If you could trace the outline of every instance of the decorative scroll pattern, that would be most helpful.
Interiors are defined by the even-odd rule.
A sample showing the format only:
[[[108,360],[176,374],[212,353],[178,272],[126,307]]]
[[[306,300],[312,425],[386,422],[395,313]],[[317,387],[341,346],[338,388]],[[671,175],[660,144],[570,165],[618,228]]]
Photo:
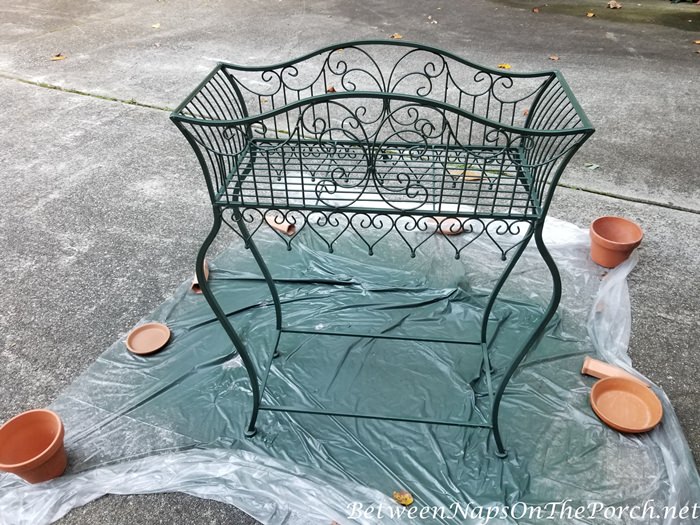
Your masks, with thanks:
[[[368,46],[352,46],[328,50],[300,61],[294,61],[272,68],[241,68],[231,65],[224,66],[223,73],[240,91],[242,98],[251,113],[264,113],[300,100],[307,99],[329,92],[341,93],[368,92],[407,94],[442,102],[505,125],[524,125],[527,116],[525,111],[550,78],[549,74],[528,78],[519,78],[517,83],[507,72],[498,73],[447,57],[434,50],[414,47]],[[473,125],[464,131],[475,132]],[[283,118],[278,123],[284,128]]]
[[[242,208],[222,210],[223,221],[239,236],[245,241],[246,245],[261,228],[271,230],[291,249],[294,241],[304,235],[311,235],[321,241],[331,254],[335,245],[344,234],[354,234],[365,245],[370,256],[392,235],[397,235],[408,247],[411,257],[415,257],[420,248],[434,237],[440,237],[454,249],[455,258],[459,260],[461,252],[481,237],[489,239],[498,250],[502,260],[506,260],[509,253],[528,240],[532,234],[532,222],[501,219],[486,219],[469,217],[455,218],[356,212]],[[243,223],[244,231],[239,226]]]
[[[488,224],[530,222],[543,219],[555,184],[569,159],[592,131],[567,87],[554,72],[521,75],[482,68],[450,54],[414,44],[370,42],[333,47],[272,67],[219,66],[173,117],[197,152],[209,184],[212,202],[219,207],[246,210],[284,209],[306,217],[298,229],[320,230],[322,222],[328,228],[343,217],[348,220],[345,230],[377,229],[376,220],[391,221],[391,230],[403,234],[396,222],[415,217],[414,232],[428,232],[431,216],[460,220],[465,231],[490,236]],[[308,213],[319,213],[325,218],[308,226]]]

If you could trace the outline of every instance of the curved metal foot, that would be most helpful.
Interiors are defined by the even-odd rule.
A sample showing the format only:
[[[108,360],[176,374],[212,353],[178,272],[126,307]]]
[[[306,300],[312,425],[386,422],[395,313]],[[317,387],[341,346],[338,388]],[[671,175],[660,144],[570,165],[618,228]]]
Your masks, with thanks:
[[[505,448],[501,437],[500,432],[498,421],[498,409],[496,409],[495,413],[491,416],[495,418],[492,421],[492,429],[493,433],[494,441],[496,445],[496,449],[495,455],[500,458],[505,458],[508,454]]]
[[[512,376],[526,355],[538,344],[544,333],[549,322],[553,317],[558,307],[561,296],[561,278],[557,267],[543,241],[542,235],[544,223],[540,222],[536,225],[534,235],[538,250],[549,270],[552,277],[553,287],[551,298],[543,316],[533,332],[509,366],[494,397],[491,419],[494,439],[497,449],[497,455],[506,453],[500,433],[498,418],[501,401],[506,387]]]
[[[254,426],[252,429],[247,429],[244,434],[246,438],[251,438],[257,434],[257,430]]]

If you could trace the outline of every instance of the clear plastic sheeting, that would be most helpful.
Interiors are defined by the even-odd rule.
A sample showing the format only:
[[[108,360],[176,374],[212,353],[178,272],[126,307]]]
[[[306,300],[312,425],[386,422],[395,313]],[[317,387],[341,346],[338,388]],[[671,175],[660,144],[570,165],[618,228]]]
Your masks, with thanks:
[[[564,299],[542,342],[525,360],[507,388],[499,418],[509,457],[498,459],[489,430],[261,411],[255,438],[242,437],[252,407],[248,377],[224,332],[201,295],[190,293],[188,282],[145,321],[164,321],[174,333],[170,344],[160,353],[142,358],[128,353],[122,340],[113,345],[51,405],[64,419],[70,470],[61,478],[33,487],[10,475],[0,475],[0,524],[45,524],[104,494],[129,494],[178,491],[233,504],[265,524],[394,523],[492,523],[499,524],[696,523],[681,510],[700,503],[700,481],[682,432],[666,396],[654,386],[666,410],[661,425],[645,435],[623,435],[603,425],[593,413],[587,399],[594,379],[579,374],[584,355],[592,354],[632,371],[627,353],[631,315],[626,279],[636,262],[635,256],[609,273],[589,261],[587,231],[550,218],[544,237],[562,273]],[[259,230],[255,239],[277,280],[286,325],[407,335],[416,334],[458,338],[478,322],[478,314],[502,267],[499,251],[482,235],[456,261],[453,247],[436,236],[427,241],[412,260],[402,239],[386,236],[369,258],[364,244],[348,236],[331,255],[314,235],[301,230],[289,252],[275,232]],[[481,353],[459,345],[286,333],[268,379],[267,401],[348,410],[366,409],[392,416],[430,415],[440,419],[479,418],[486,408],[480,374]],[[212,289],[261,368],[275,344],[274,312],[266,284],[240,241],[210,263]],[[550,278],[535,248],[529,247],[511,276],[493,312],[499,329],[490,350],[497,378],[529,332],[551,292]],[[391,502],[391,493],[407,489],[415,498],[413,515]],[[635,519],[647,505],[646,519]],[[587,511],[573,515],[579,505]]]

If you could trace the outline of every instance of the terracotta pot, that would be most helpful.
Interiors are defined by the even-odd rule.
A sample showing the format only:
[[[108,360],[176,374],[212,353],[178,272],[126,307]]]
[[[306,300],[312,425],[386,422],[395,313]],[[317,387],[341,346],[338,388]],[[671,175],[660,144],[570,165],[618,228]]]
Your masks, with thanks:
[[[289,222],[276,217],[266,216],[265,220],[270,227],[285,235],[289,236],[293,236],[296,232],[296,225]]]
[[[642,242],[643,232],[640,226],[625,218],[609,216],[605,216],[594,220],[590,227],[591,249],[591,257],[593,261],[602,266],[612,268],[626,260],[634,249]]]
[[[464,232],[462,224],[460,220],[456,218],[446,218],[441,216],[433,217],[437,221],[438,229],[439,233],[446,235],[456,235],[460,234]]]
[[[196,273],[195,274],[192,282],[191,289],[195,294],[202,294],[202,292]],[[204,264],[204,270],[205,280],[208,280],[209,272],[209,268],[208,263],[205,259]]]
[[[29,483],[38,483],[58,477],[65,471],[67,464],[67,458],[64,447],[64,427],[62,421],[56,413],[46,409],[29,410],[14,417],[0,427],[0,470],[14,474],[21,477]]]
[[[649,387],[649,384],[627,372],[623,369],[617,366],[586,356],[584,360],[581,372],[583,374],[602,379],[610,377],[620,377],[639,382],[645,386]]]

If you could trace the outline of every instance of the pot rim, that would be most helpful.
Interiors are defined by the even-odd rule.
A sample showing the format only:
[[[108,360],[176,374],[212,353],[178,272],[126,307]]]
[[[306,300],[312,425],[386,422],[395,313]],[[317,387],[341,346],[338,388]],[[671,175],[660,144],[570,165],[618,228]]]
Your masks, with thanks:
[[[617,216],[601,216],[592,221],[589,231],[592,239],[599,244],[609,249],[620,251],[633,249],[640,244],[643,239],[644,235],[643,229],[635,222],[626,218]],[[607,221],[611,219],[621,222],[631,227],[638,234],[636,240],[629,242],[625,242],[615,241],[601,235],[596,229],[596,225],[604,221]]]
[[[39,465],[45,462],[57,452],[63,445],[64,432],[65,432],[63,423],[58,414],[48,409],[35,409],[23,412],[13,417],[0,426],[0,434],[5,429],[18,420],[25,417],[30,414],[41,412],[50,415],[58,424],[58,429],[52,441],[42,452],[27,460],[19,463],[10,464],[6,463],[0,463],[0,470],[11,471],[26,471],[34,469]]]

